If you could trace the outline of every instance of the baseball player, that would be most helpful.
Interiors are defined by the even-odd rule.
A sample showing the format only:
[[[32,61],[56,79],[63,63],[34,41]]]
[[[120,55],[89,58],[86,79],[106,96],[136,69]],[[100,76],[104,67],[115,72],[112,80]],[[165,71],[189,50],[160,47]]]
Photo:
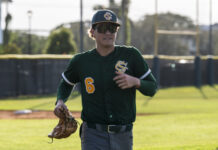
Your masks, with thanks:
[[[133,137],[132,135],[133,123],[136,117],[136,90],[139,90],[143,94],[149,96],[153,96],[157,89],[156,81],[151,72],[147,64],[140,53],[135,47],[131,47],[115,45],[116,36],[120,25],[116,16],[115,13],[109,10],[99,10],[93,15],[91,27],[89,31],[90,37],[94,39],[96,43],[96,48],[93,49],[86,52],[75,55],[71,60],[66,70],[62,74],[62,78],[58,90],[56,106],[54,111],[59,111],[60,106],[63,106],[71,92],[73,86],[77,83],[81,83],[82,109],[81,118],[83,122],[80,128],[81,144],[83,150],[132,150],[133,144]]]

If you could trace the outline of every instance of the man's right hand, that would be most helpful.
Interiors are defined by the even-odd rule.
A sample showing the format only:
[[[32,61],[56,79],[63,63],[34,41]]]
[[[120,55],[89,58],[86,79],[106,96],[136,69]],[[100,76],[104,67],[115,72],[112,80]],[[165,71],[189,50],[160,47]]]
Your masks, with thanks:
[[[54,110],[54,114],[58,117],[61,118],[65,118],[65,116],[64,112],[68,111],[68,109],[66,105],[64,104],[63,100],[58,100],[58,101]]]

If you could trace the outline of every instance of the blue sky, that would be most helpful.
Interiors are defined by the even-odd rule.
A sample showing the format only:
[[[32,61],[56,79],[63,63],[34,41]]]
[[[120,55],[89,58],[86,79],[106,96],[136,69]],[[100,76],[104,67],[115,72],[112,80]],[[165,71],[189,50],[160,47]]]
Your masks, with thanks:
[[[9,4],[8,10],[12,15],[13,19],[10,26],[11,29],[28,29],[28,22],[27,11],[30,10],[33,12],[32,21],[32,29],[39,29],[50,30],[60,24],[66,22],[78,21],[80,17],[80,12],[79,8],[80,4],[80,0],[13,0],[13,3]],[[196,18],[196,0],[158,0],[158,12],[167,12],[169,11],[175,13],[191,17],[195,22]],[[155,0],[131,0],[130,8],[129,17],[134,20],[138,20],[145,14],[153,14],[155,11]],[[99,4],[108,5],[108,0],[83,0],[84,8],[84,14],[83,16],[84,20],[90,20],[94,12],[92,9],[94,5]],[[209,24],[209,0],[199,0],[199,24]],[[218,22],[218,9],[214,6],[218,6],[218,0],[212,0],[213,4],[213,22]],[[4,2],[2,5],[2,20],[4,19],[6,12],[6,6]],[[2,21],[2,26],[4,29],[4,21]],[[115,0],[115,2],[119,2],[122,0]]]

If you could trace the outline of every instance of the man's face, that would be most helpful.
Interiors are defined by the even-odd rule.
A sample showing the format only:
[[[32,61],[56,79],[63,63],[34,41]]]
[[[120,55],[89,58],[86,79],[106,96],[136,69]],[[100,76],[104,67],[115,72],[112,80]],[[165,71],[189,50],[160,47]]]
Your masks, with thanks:
[[[92,32],[93,32],[93,35],[96,41],[97,46],[103,47],[107,48],[105,47],[110,47],[115,45],[115,42],[118,28],[117,25],[110,23],[101,23],[97,24],[94,28]]]

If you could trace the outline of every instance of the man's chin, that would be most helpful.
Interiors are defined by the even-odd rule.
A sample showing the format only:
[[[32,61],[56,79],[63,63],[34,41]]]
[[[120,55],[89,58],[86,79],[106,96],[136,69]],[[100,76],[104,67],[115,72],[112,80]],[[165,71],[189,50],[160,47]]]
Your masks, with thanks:
[[[106,48],[110,48],[114,46],[113,44],[105,44],[104,47]]]
[[[104,46],[107,47],[113,47],[114,45],[114,43],[112,42],[108,42],[110,43],[104,43]]]

